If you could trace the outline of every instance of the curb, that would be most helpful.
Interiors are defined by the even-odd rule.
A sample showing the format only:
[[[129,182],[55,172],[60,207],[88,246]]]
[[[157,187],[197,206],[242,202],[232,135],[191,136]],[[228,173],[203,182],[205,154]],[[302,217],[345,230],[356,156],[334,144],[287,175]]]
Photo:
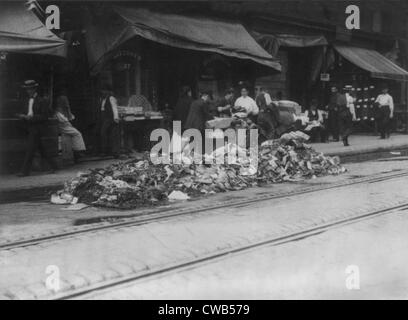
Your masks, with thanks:
[[[55,183],[38,187],[16,188],[12,188],[0,191],[0,204],[5,204],[26,201],[39,201],[48,199],[53,192],[63,188],[64,182]],[[339,156],[341,160],[341,163],[352,163],[361,162],[383,158],[391,158],[397,156],[389,153],[394,152],[399,152],[399,156],[408,156],[408,145],[404,146],[384,147],[361,151],[356,150],[340,153],[324,153],[328,156]]]

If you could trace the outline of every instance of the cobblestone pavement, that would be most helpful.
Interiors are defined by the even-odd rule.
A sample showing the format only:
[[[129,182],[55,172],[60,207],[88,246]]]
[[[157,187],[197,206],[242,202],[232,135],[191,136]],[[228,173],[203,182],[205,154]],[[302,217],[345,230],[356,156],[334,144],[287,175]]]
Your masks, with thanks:
[[[350,217],[371,211],[408,203],[408,194],[400,190],[406,190],[408,178],[397,178],[391,180],[355,185],[266,201],[245,206],[237,206],[226,209],[214,210],[210,213],[184,216],[145,225],[86,234],[74,238],[48,242],[35,246],[19,248],[0,252],[0,293],[6,298],[44,298],[50,293],[45,287],[49,274],[49,266],[57,266],[61,282],[61,292],[79,288],[105,280],[110,280],[131,275],[137,275],[190,261],[208,255],[297,232],[320,224]],[[232,289],[236,287],[231,283]]]
[[[268,299],[408,299],[408,257],[406,253],[408,249],[408,216],[405,210],[348,225],[308,238],[276,246],[268,246],[232,256],[201,266],[124,286],[117,289],[88,295],[87,299]]]
[[[65,205],[53,205],[44,201],[38,201],[34,202],[21,202],[6,204],[0,204],[0,239],[15,238],[21,236],[28,236],[50,231],[56,231],[73,225],[77,223],[85,223],[95,219],[111,217],[134,216],[150,212],[152,209],[143,209],[123,211],[102,209],[98,208],[89,208],[78,211],[64,211]],[[347,181],[354,177],[362,176],[362,177],[385,172],[390,172],[394,170],[404,170],[408,168],[408,161],[373,161],[369,162],[345,164],[348,172],[339,176],[328,176],[296,183],[289,183],[275,184],[261,188],[252,188],[245,190],[218,194],[192,201],[184,202],[179,202],[164,206],[163,210],[179,208],[199,206],[204,203],[207,203],[210,199],[215,201],[233,199],[240,199],[270,192],[292,192],[308,186],[319,185],[327,185],[341,181]]]

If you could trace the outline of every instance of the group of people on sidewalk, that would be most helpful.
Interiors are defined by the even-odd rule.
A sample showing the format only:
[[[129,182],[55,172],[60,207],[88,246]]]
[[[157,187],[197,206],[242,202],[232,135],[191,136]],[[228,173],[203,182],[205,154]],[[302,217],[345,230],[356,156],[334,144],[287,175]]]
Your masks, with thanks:
[[[232,114],[243,113],[250,118],[255,118],[259,112],[259,107],[256,101],[249,96],[249,91],[246,86],[242,86],[240,90],[240,96],[236,99],[234,99],[234,88],[227,89],[222,97],[216,101],[212,101],[212,92],[204,90],[200,93],[200,97],[195,101],[192,97],[192,89],[186,86],[182,88],[180,97],[175,107],[173,119],[175,121],[181,121],[183,130],[192,128],[197,129],[203,132],[206,127],[206,122],[216,117],[230,117]]]
[[[310,135],[313,142],[320,140],[322,142],[327,142],[330,134],[335,142],[339,142],[341,137],[344,146],[349,146],[349,136],[351,135],[353,127],[353,122],[357,120],[355,107],[356,99],[353,93],[353,86],[347,85],[343,88],[343,92],[340,92],[338,86],[332,84],[329,104],[324,108],[318,110],[318,104],[316,99],[312,99],[309,109],[304,114],[309,120],[310,125],[307,130]],[[385,139],[390,137],[391,127],[391,120],[394,115],[394,105],[392,96],[388,92],[388,86],[383,83],[381,93],[377,97],[374,104],[377,110],[377,119],[378,129],[381,139]]]
[[[24,122],[24,127],[27,133],[27,141],[26,152],[21,171],[18,175],[22,177],[30,175],[32,164],[37,149],[40,154],[48,163],[52,174],[57,170],[57,164],[54,158],[51,157],[43,142],[43,138],[47,136],[48,132],[48,121],[52,113],[49,106],[49,102],[45,99],[39,96],[38,91],[39,84],[33,80],[26,80],[22,86],[25,90],[27,94],[27,99],[24,104],[23,113],[16,114],[16,117]],[[71,121],[75,118],[71,111],[70,106],[67,98],[65,92],[60,92],[57,99],[54,115],[58,121],[58,128],[60,133],[71,137],[72,141],[72,147],[74,154],[74,158],[77,163],[80,154],[86,150],[85,144],[81,133],[76,128],[72,126]]]
[[[71,139],[74,162],[78,163],[86,150],[86,146],[81,132],[72,125],[72,121],[76,118],[71,112],[71,108],[65,90],[60,90],[56,96],[55,108],[51,110],[48,100],[41,97],[38,93],[39,84],[34,80],[26,80],[22,86],[25,90],[27,94],[27,99],[23,105],[23,112],[15,114],[17,118],[23,121],[27,136],[26,152],[21,170],[18,176],[22,177],[30,175],[33,161],[36,151],[46,160],[50,168],[50,173],[54,173],[57,169],[57,165],[55,158],[51,157],[42,139],[47,136],[49,128],[48,125],[49,118],[54,117],[58,122],[58,126],[59,134],[67,136]],[[100,132],[102,153],[106,154],[110,151],[115,158],[119,153],[119,118],[116,98],[113,96],[112,91],[107,85],[101,89],[101,115]]]
[[[51,158],[41,140],[46,134],[48,118],[53,114],[58,121],[59,133],[71,137],[74,161],[78,162],[86,148],[82,135],[70,122],[76,118],[71,111],[70,105],[65,91],[61,90],[57,96],[54,111],[50,110],[48,101],[38,95],[38,83],[33,80],[26,80],[23,87],[26,91],[28,98],[24,104],[25,112],[15,115],[24,122],[28,135],[26,152],[20,176],[30,175],[33,158],[37,149],[48,162],[52,173],[57,169],[55,159]],[[216,101],[211,101],[212,92],[203,90],[197,100],[193,100],[191,88],[186,86],[182,88],[180,97],[175,107],[173,120],[181,121],[183,130],[192,128],[200,130],[203,134],[206,127],[206,122],[216,117],[230,117],[234,114],[240,114],[256,123],[264,115],[264,111],[276,101],[262,88],[258,88],[256,98],[250,98],[248,86],[242,85],[240,89],[240,96],[235,99],[233,89],[228,89],[222,98]],[[308,125],[305,130],[311,137],[312,142],[318,140],[326,143],[330,133],[335,141],[339,141],[341,137],[344,146],[349,146],[349,139],[356,116],[354,104],[356,100],[352,93],[352,86],[345,86],[342,94],[337,86],[332,85],[329,103],[323,110],[318,108],[318,99],[312,99],[310,106],[305,113]],[[117,101],[110,86],[104,85],[101,90],[100,108],[101,114],[100,129],[101,149],[103,154],[111,154],[117,159],[119,155],[119,118]],[[393,99],[388,92],[388,88],[385,84],[375,102],[378,109],[378,128],[382,139],[388,138],[390,134],[390,122],[394,114],[394,106]],[[272,118],[276,120],[280,114],[275,114]],[[271,108],[277,112],[277,108]]]

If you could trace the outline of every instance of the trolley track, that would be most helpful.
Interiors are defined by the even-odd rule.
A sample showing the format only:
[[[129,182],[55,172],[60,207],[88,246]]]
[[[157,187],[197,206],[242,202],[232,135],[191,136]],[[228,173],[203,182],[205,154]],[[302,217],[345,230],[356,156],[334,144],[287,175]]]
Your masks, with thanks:
[[[180,216],[192,214],[197,214],[217,209],[247,205],[252,203],[282,198],[338,188],[359,184],[380,182],[404,177],[408,176],[408,169],[390,174],[389,172],[351,179],[350,181],[343,181],[326,185],[308,186],[292,192],[272,192],[256,196],[249,199],[237,199],[215,202],[197,207],[182,208],[170,210],[164,212],[159,208],[153,212],[133,217],[123,218],[117,222],[101,222],[88,225],[75,226],[57,231],[15,239],[10,239],[0,242],[0,250],[8,250],[37,245],[45,242],[52,241],[79,236],[82,234],[98,232],[115,228],[117,229],[136,226],[169,219]]]
[[[237,247],[224,250],[220,250],[212,254],[206,255],[193,259],[174,264],[161,268],[153,269],[143,273],[135,274],[92,285],[87,287],[65,292],[49,298],[53,300],[78,299],[82,299],[91,298],[99,293],[103,293],[113,289],[117,289],[124,286],[133,284],[139,281],[150,279],[195,268],[208,263],[212,263],[228,257],[264,247],[281,245],[293,241],[297,241],[349,224],[374,218],[378,216],[392,213],[398,210],[403,210],[408,208],[408,201],[406,203],[379,210],[372,211],[346,218],[332,221],[299,231],[251,243],[247,245]]]

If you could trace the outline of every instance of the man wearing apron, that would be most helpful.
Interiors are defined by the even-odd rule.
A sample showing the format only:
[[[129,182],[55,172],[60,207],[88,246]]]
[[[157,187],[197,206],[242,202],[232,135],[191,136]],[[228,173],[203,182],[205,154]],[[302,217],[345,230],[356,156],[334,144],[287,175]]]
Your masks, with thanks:
[[[378,106],[378,128],[381,135],[381,139],[385,139],[390,137],[390,121],[393,117],[394,109],[394,105],[392,96],[388,94],[388,87],[384,84],[382,87],[382,92],[377,98],[375,102]]]
[[[120,146],[119,127],[119,118],[117,106],[117,101],[113,94],[112,89],[110,85],[104,85],[101,91],[102,95],[101,108],[101,145],[102,153],[106,155],[107,154],[113,155],[116,159],[119,157]]]

